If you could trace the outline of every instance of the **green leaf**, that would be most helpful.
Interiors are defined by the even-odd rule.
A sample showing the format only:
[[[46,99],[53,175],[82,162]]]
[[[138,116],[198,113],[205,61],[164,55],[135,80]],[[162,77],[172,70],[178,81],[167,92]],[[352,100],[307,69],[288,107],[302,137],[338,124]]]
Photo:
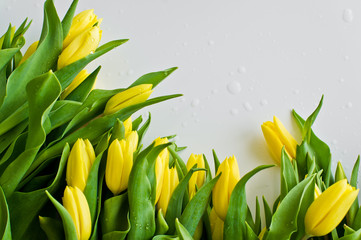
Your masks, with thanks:
[[[335,175],[335,180],[336,182],[344,179],[347,179],[346,175],[342,166],[341,162],[338,162],[337,165]]]
[[[178,68],[176,67],[172,67],[174,68],[170,68],[163,71],[149,73],[142,76],[130,85],[129,88],[132,87],[142,84],[151,84],[153,85],[152,88],[156,87],[158,84],[173,72]]]
[[[245,223],[247,211],[246,193],[245,188],[246,184],[250,178],[260,171],[275,166],[273,165],[262,165],[249,172],[240,179],[234,188],[231,195],[230,199],[227,213],[226,218],[224,224],[224,236],[223,234],[225,240],[238,238],[239,239],[244,239],[246,232],[246,228]]]
[[[303,196],[309,196],[308,192],[312,192],[314,195],[315,175],[308,177],[295,186],[286,196],[280,204],[278,208],[274,214],[272,220],[268,234],[265,240],[270,240],[289,239],[293,233],[297,231],[298,224],[303,224],[298,222],[298,217],[300,212],[304,213],[304,208],[307,205],[302,203],[303,199],[304,200],[309,203],[309,199],[304,198]],[[312,201],[314,196],[312,195]]]
[[[11,60],[20,49],[18,48],[6,48],[8,49],[4,49],[0,50],[0,70],[4,68],[7,64],[9,64]]]
[[[81,106],[81,103],[75,101],[63,100],[59,100],[57,101],[56,101],[53,107],[51,112],[49,114],[49,118],[51,123],[52,129],[54,129],[70,121],[78,112]]]
[[[16,191],[9,199],[9,208],[11,215],[11,221],[14,239],[22,239],[29,234],[32,230],[31,223],[38,218],[40,210],[44,207],[48,200],[48,198],[45,193],[45,189],[46,190],[51,193],[56,193],[60,187],[63,183],[64,171],[69,154],[70,148],[68,144],[66,144],[63,150],[60,162],[57,168],[57,172],[56,176],[50,186],[46,188],[30,192],[20,192]]]
[[[71,5],[65,15],[61,23],[62,25],[63,35],[63,39],[65,39],[70,29],[74,15],[78,2],[78,0],[73,0],[72,4]]]
[[[264,208],[264,212],[266,224],[266,226],[268,229],[271,223],[272,216],[272,212],[270,207],[264,196],[262,196],[263,204]]]
[[[197,192],[187,205],[184,210],[180,218],[180,221],[186,229],[187,229],[192,237],[195,232],[196,228],[206,209],[208,205],[208,201],[213,188],[220,176],[219,174],[218,176],[213,179],[209,182],[203,185]]]
[[[166,233],[168,231],[169,227],[166,220],[163,215],[162,209],[159,209],[157,214],[156,225],[156,230],[155,235],[162,235]]]
[[[361,238],[361,229],[359,229],[359,230],[351,234],[347,235],[344,236],[339,238],[339,240],[360,240]]]
[[[181,217],[183,205],[182,204],[184,195],[187,190],[188,184],[190,179],[192,175],[195,171],[203,170],[204,169],[195,168],[195,164],[189,171],[184,178],[180,180],[179,184],[177,186],[174,190],[170,199],[169,200],[168,206],[165,218],[167,222],[169,227],[168,234],[174,233],[175,229],[175,219]]]
[[[56,71],[55,74],[59,80],[60,83],[62,87],[62,89],[64,89],[69,86],[69,85],[79,72],[89,63],[102,55],[128,41],[128,39],[124,39],[120,40],[117,40],[109,42],[96,49],[96,51],[92,54],[87,55],[87,56]]]
[[[220,162],[218,157],[214,149],[212,149],[213,159],[214,159],[215,173],[217,173],[219,165],[220,165]]]
[[[184,176],[185,175],[186,175],[188,171],[186,166],[184,162],[180,156],[178,155],[174,149],[175,148],[169,147],[168,149],[173,158],[177,159],[177,161],[181,168]]]
[[[59,220],[48,217],[43,217],[39,216],[39,221],[41,229],[46,233],[47,237],[47,239],[52,240],[61,240],[65,238],[62,224]]]
[[[292,166],[291,160],[285,150],[285,148],[283,145],[281,156],[281,196],[280,200],[282,201],[290,190],[295,186],[298,184],[296,174],[294,171],[293,164]]]
[[[0,188],[0,238],[6,240],[10,240],[12,239],[11,232],[10,221],[10,217],[9,213],[8,206],[5,195],[1,187]]]
[[[99,72],[101,68],[100,66],[90,74],[82,83],[69,94],[66,98],[67,100],[71,100],[75,101],[82,102],[84,101],[91,91],[93,87],[96,80],[97,75]]]
[[[64,229],[65,237],[65,239],[70,240],[76,240],[77,238],[77,234],[75,226],[73,221],[70,215],[66,209],[54,198],[51,195],[47,190],[46,193],[48,197],[53,204],[57,210],[62,220]]]
[[[41,74],[50,70],[55,63],[62,48],[62,31],[59,19],[52,1],[48,0],[45,3],[45,15],[44,24],[47,25],[47,31],[43,41],[35,52],[22,64],[13,71],[8,80],[7,87],[7,95],[4,100],[3,104],[0,109],[0,123],[4,120],[16,109],[22,106],[27,101],[25,88],[30,81]]]
[[[249,225],[247,221],[245,223],[245,232],[246,238],[244,239],[251,240],[257,240],[259,239],[257,235],[254,231]]]
[[[314,111],[307,119],[303,127],[303,129],[302,133],[304,139],[306,138],[309,143],[311,136],[311,128],[319,113],[322,107],[323,102],[323,98],[324,96],[322,95],[321,99],[317,107]]]
[[[123,122],[118,119],[117,119],[114,125],[111,136],[110,140],[110,144],[116,139],[120,140],[125,138],[125,128]]]
[[[119,237],[117,239],[125,239],[126,235],[130,230],[129,209],[128,198],[128,194],[124,192],[124,194],[112,197],[104,201],[104,204],[101,223],[102,229],[103,239],[107,238],[108,239],[114,239],[116,238],[110,238],[110,236],[114,237],[115,236]]]
[[[357,197],[349,210],[346,217],[347,217],[347,224],[352,227],[354,227],[354,221],[356,216],[358,212],[359,206],[358,202],[358,197]],[[360,157],[359,155],[354,165],[351,176],[350,183],[351,186],[357,188],[358,176],[359,169],[360,163]]]
[[[176,218],[175,223],[177,235],[178,235],[180,240],[193,240],[192,236],[187,230],[180,222],[178,219],[179,218]]]

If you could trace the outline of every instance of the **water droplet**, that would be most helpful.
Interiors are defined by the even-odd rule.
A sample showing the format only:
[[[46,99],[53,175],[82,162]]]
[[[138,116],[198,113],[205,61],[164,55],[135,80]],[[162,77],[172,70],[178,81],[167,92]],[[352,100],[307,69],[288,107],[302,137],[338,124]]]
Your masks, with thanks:
[[[249,102],[245,102],[243,105],[245,109],[245,110],[250,111],[254,110],[253,109],[253,108]]]
[[[186,125],[188,125],[186,121],[185,121],[183,122],[182,123],[182,127],[184,127],[184,128],[188,126]]]
[[[215,44],[216,43],[212,40],[209,40],[208,42],[208,46],[209,44],[210,46]]]
[[[265,106],[268,105],[268,101],[266,99],[262,99],[264,100],[261,100],[260,104],[261,106]]]
[[[193,107],[197,107],[199,105],[200,101],[199,99],[195,99],[191,102],[191,106]]]
[[[344,60],[347,61],[351,58],[348,56],[344,56]]]
[[[306,52],[302,52],[302,56],[306,56],[308,54]]]
[[[185,47],[189,45],[188,44],[187,42],[183,42],[183,46]]]
[[[345,81],[345,79],[344,78],[340,78],[339,81],[340,83],[344,83]]]
[[[91,51],[90,54],[94,54],[94,51]]]
[[[319,52],[322,52],[323,50],[320,46],[318,49]]]
[[[250,86],[252,87],[249,87],[249,90],[252,91],[254,90],[254,87]]]
[[[338,142],[335,138],[333,141],[332,139],[332,144],[335,145],[337,145]]]
[[[180,98],[180,102],[184,103],[186,101],[185,97],[181,97],[183,98]]]
[[[178,56],[180,55],[180,52],[176,52],[175,55]]]
[[[300,90],[296,89],[294,89],[293,92],[296,96],[297,95],[300,93]]]
[[[352,22],[354,18],[353,11],[350,9],[345,9],[343,13],[343,19],[346,23],[350,23]]]
[[[236,116],[239,112],[239,110],[234,108],[235,109],[231,109],[230,111],[231,115]]]
[[[234,76],[236,74],[232,71],[230,72],[229,73],[230,76]]]
[[[246,73],[247,70],[246,69],[244,66],[242,66],[238,68],[238,72],[241,73]]]
[[[178,111],[178,107],[172,107],[172,111],[177,112]]]
[[[353,105],[352,102],[348,102],[346,106],[348,108],[352,108]]]
[[[195,113],[194,111],[192,114],[193,117],[196,117],[197,115],[196,111]]]
[[[237,94],[241,91],[242,87],[241,89],[241,84],[239,82],[235,81],[231,81],[229,84],[228,82],[227,89],[229,92],[229,93],[233,94]]]
[[[95,38],[91,38],[91,42],[95,42]]]
[[[113,75],[109,72],[107,72],[106,75],[107,77],[111,77]]]
[[[127,72],[127,74],[128,76],[133,74],[135,72],[131,69],[130,68]]]
[[[198,119],[195,119],[196,124],[197,123],[200,123],[200,119],[196,118]]]

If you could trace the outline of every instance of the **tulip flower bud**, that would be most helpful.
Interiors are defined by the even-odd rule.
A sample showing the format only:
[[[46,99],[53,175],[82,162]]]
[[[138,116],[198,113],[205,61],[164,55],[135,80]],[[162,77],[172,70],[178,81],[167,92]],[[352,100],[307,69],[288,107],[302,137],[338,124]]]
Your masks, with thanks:
[[[223,239],[223,237],[224,221],[220,218],[219,218],[214,209],[213,207],[212,209],[209,216],[211,231],[212,235],[212,239],[216,239],[221,240]]]
[[[78,14],[73,18],[71,26],[67,35],[63,42],[63,49],[65,49],[78,35],[94,26],[97,22],[101,21],[102,20],[98,20],[96,14],[95,16],[94,11],[93,9],[89,9],[89,10],[82,11],[82,12]]]
[[[116,112],[126,107],[141,103],[147,100],[152,92],[152,84],[142,84],[134,87],[130,88],[115,95],[111,98],[109,100],[106,105],[104,112],[105,116]]]
[[[345,216],[358,195],[359,189],[355,190],[351,185],[347,184],[347,180],[344,179],[335,183],[328,188],[317,198],[314,201],[309,207],[306,213],[305,218],[305,229],[308,236],[323,236],[329,233],[336,228]]]
[[[89,173],[92,165],[95,160],[95,153],[93,148],[89,140],[78,139],[75,143],[69,155],[67,166],[66,177],[67,184],[70,186],[79,188],[82,192],[86,185]]]
[[[263,123],[261,127],[266,141],[272,155],[278,164],[280,163],[282,148],[284,145],[287,153],[291,159],[296,159],[296,154],[297,142],[287,130],[278,118],[274,116],[274,122],[266,121],[268,122]]]
[[[26,61],[36,50],[38,46],[39,41],[35,41],[37,42],[32,43],[28,48],[21,60],[20,59],[19,65]]]
[[[179,182],[177,171],[175,167],[174,167],[170,169],[166,166],[165,168],[162,187],[158,203],[157,204],[158,209],[162,209],[165,216],[169,202],[174,190],[177,186]]]
[[[82,69],[84,70],[81,70],[71,83],[62,93],[60,97],[60,99],[64,99],[73,91],[90,75],[87,71],[88,70]]]
[[[133,164],[133,154],[137,147],[138,141],[138,135],[136,131],[132,131],[126,139],[119,140],[117,139],[114,140],[109,147],[108,151],[105,175],[106,184],[113,194],[116,195],[127,189],[128,185],[129,177]]]
[[[155,204],[158,202],[161,192],[164,180],[164,173],[166,168],[169,168],[169,152],[167,148],[166,148],[161,151],[157,157],[155,166],[156,184],[156,195]],[[154,140],[156,146],[167,143],[169,142],[167,138],[158,138]]]
[[[204,183],[205,179],[205,171],[197,171],[193,173],[189,181],[189,198],[192,199],[196,192],[196,184],[199,189]],[[187,162],[187,164],[186,166],[188,171],[196,164],[197,164],[197,168],[205,168],[205,164],[204,162],[203,155],[201,154],[197,155],[193,154],[191,154]]]
[[[91,53],[95,51],[100,41],[102,32],[98,26],[93,26],[76,37],[62,52],[59,57],[58,62],[58,70],[80,59],[85,57]]]
[[[68,211],[74,223],[76,229],[78,240],[89,240],[91,233],[91,225],[92,227],[90,211],[87,200],[82,191],[76,187],[67,186],[64,191],[63,204],[64,208]]]
[[[218,175],[222,172],[221,176],[218,180],[213,189],[212,196],[214,209],[218,216],[224,221],[226,217],[230,198],[233,190],[240,178],[239,170],[236,158],[234,156],[227,158],[220,164],[216,175]]]
[[[127,137],[132,131],[132,120],[130,116],[128,119],[126,119],[123,123],[125,130],[125,137]]]

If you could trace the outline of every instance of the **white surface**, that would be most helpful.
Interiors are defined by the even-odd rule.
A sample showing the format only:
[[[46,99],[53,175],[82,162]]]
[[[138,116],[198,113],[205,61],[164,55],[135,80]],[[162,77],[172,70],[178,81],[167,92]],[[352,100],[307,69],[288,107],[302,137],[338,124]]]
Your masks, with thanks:
[[[260,126],[265,121],[270,120],[276,114],[299,140],[299,132],[291,119],[290,110],[294,107],[304,118],[313,111],[321,96],[325,94],[324,106],[314,126],[315,133],[331,147],[334,163],[341,160],[347,173],[351,172],[352,166],[361,150],[361,104],[359,95],[361,87],[361,2],[353,0],[335,1],[318,0],[290,1],[285,0],[213,1],[200,0],[188,1],[155,0],[151,1],[80,0],[77,12],[93,7],[97,15],[104,19],[102,23],[103,35],[102,43],[115,39],[129,38],[131,40],[98,60],[87,69],[93,69],[98,65],[103,65],[97,84],[97,88],[113,88],[124,87],[143,74],[176,66],[180,68],[155,90],[154,96],[175,93],[183,93],[184,97],[159,104],[142,112],[151,111],[153,119],[147,138],[148,142],[159,136],[178,134],[178,144],[189,146],[182,156],[187,159],[190,153],[205,153],[212,163],[211,150],[215,148],[221,160],[233,153],[238,159],[241,175],[261,164],[273,163],[265,145]],[[8,21],[18,26],[26,15],[34,21],[26,36],[28,40],[27,46],[38,38],[42,22],[42,1],[1,0],[0,5],[1,34],[5,31]],[[260,172],[248,184],[248,200],[253,202],[254,196],[264,194],[272,203],[279,190],[279,168]],[[70,4],[70,0],[55,1],[61,18]]]

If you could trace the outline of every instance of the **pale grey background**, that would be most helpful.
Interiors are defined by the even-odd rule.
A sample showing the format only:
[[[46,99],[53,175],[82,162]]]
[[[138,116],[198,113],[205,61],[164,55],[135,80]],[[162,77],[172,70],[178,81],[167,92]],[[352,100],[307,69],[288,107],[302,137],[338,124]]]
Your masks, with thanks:
[[[303,116],[309,115],[317,104],[322,94],[325,94],[324,106],[314,127],[316,134],[331,147],[334,162],[341,161],[349,175],[353,164],[361,150],[361,103],[359,94],[361,85],[361,2],[354,0],[309,0],[295,1],[283,0],[213,1],[205,0],[181,1],[159,0],[148,1],[84,0],[79,2],[78,12],[93,7],[97,15],[104,19],[101,25],[103,32],[102,43],[118,38],[130,38],[129,42],[101,58],[89,66],[89,71],[102,64],[102,69],[97,82],[97,88],[113,88],[124,87],[144,73],[179,66],[178,70],[156,89],[153,96],[174,93],[183,93],[184,97],[166,102],[141,112],[151,111],[153,119],[147,138],[147,143],[159,136],[178,134],[178,144],[189,146],[182,156],[187,159],[190,153],[205,153],[211,161],[211,149],[215,148],[221,159],[234,154],[238,160],[242,175],[256,166],[273,162],[266,148],[260,126],[265,121],[270,120],[276,114],[299,141],[299,133],[291,118],[290,111],[293,107]],[[38,38],[42,22],[42,0],[0,0],[0,31],[4,32],[9,21],[18,26],[26,15],[34,21],[26,36],[28,40],[27,46]],[[255,196],[264,194],[272,202],[279,191],[279,168],[258,173],[248,184],[248,201],[253,200]],[[59,0],[55,2],[61,18],[70,4],[70,0]]]

